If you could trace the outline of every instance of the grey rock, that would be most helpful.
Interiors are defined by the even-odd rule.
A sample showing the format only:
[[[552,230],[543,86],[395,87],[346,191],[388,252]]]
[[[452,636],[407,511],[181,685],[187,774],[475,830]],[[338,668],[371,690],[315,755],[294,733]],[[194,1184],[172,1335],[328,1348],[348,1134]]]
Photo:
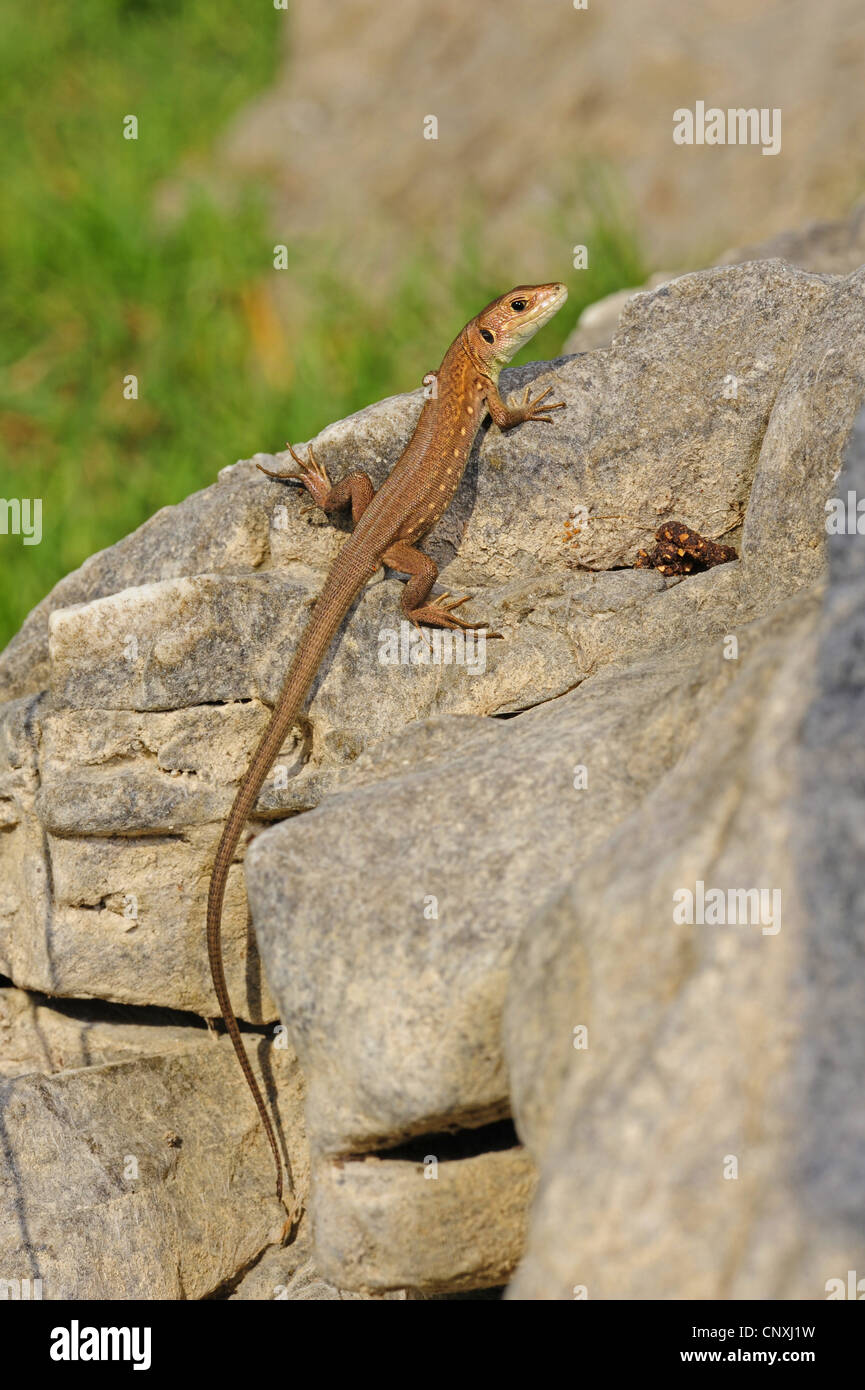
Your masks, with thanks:
[[[243,1276],[228,1297],[235,1301],[415,1301],[423,1298],[416,1291],[402,1290],[379,1292],[363,1292],[341,1288],[327,1281],[320,1272],[314,1258],[306,1224],[297,1239],[285,1247],[274,1246],[267,1249],[251,1270]]]
[[[823,569],[826,528],[825,498],[830,495],[839,471],[842,451],[865,392],[865,266],[834,286],[809,325],[809,331],[777,394],[762,444],[743,534],[742,559],[760,564],[770,554],[773,570],[787,583],[813,582]]]
[[[426,1295],[457,1293],[500,1286],[510,1277],[524,1246],[527,1215],[536,1180],[535,1168],[524,1149],[517,1147],[431,1165],[432,1153],[425,1163],[367,1156],[346,1161],[322,1160],[316,1166],[314,1190],[314,1253],[316,1264],[332,1279],[363,1292],[395,1290],[408,1283]]]
[[[7,1079],[32,1073],[49,1075],[66,1070],[107,1065],[116,1062],[134,1060],[154,1052],[163,1055],[188,1052],[206,1036],[190,1026],[188,1017],[155,1010],[147,1012],[146,1021],[133,1010],[76,1002],[66,1004],[12,987],[2,987],[0,991],[0,1077]]]
[[[789,1027],[778,1045],[753,1014],[768,944],[773,948],[765,1008],[821,1008],[805,986],[795,902],[780,938],[759,938],[743,951],[669,929],[669,875],[687,883],[714,845],[718,873],[791,882],[795,790],[788,730],[807,714],[823,559],[824,507],[862,394],[863,280],[808,274],[777,260],[690,274],[630,300],[610,349],[508,373],[505,391],[548,382],[569,406],[547,427],[481,435],[457,501],[430,543],[445,587],[475,595],[467,611],[491,619],[507,640],[488,643],[482,670],[421,660],[382,665],[382,632],[398,629],[399,580],[378,576],[361,597],[316,682],[304,728],[287,744],[248,829],[249,898],[268,983],[254,951],[242,863],[231,868],[224,923],[228,981],[240,1017],[284,1020],[308,1081],[315,1223],[312,1282],[365,1294],[414,1289],[440,1297],[506,1280],[521,1255],[536,1168],[542,1181],[517,1292],[558,1297],[613,1240],[604,1216],[620,1196],[598,1190],[597,1221],[576,1231],[586,1260],[574,1275],[569,1154],[582,1119],[587,1069],[573,1071],[572,1028],[586,1016],[616,1039],[613,1058],[598,1045],[597,1113],[585,1127],[580,1174],[621,1145],[621,1198],[675,1268],[657,1287],[718,1288],[706,1241],[727,1240],[717,1200],[704,1194],[691,1245],[670,1213],[671,1185],[659,1180],[641,1212],[641,1147],[652,1134],[677,1181],[705,1171],[721,1138],[733,1154],[754,1112],[768,1117],[758,1163],[787,1162],[800,1090],[789,1079],[803,1053]],[[35,611],[0,663],[0,966],[19,986],[59,995],[214,1013],[202,932],[208,872],[222,823],[313,599],[346,529],[302,517],[298,497],[245,461],[66,580]],[[40,1097],[56,1088],[79,1130],[111,1114],[118,1144],[160,1092],[203,1134],[229,1132],[227,1164],[249,1142],[266,1171],[267,1151],[244,1106],[223,1117],[212,1057],[243,1087],[224,1045],[185,1061],[165,1027],[169,1054],[62,1070],[53,1077],[16,1076],[15,1143],[26,1182],[39,1183],[35,1145],[60,1143]],[[158,1288],[227,1294],[276,1238],[264,1219],[193,1271],[183,1228],[193,1186],[154,1199],[164,1237],[146,1234],[121,1287],[140,1288],[147,1262],[182,1257]],[[408,437],[421,403],[418,393],[385,401],[322,432],[314,447],[335,475],[353,465],[382,480]],[[772,1196],[745,1172],[739,1192],[764,1200],[762,1222],[735,1222],[750,1254],[730,1287],[810,1288],[783,1235],[792,1177]],[[678,583],[632,564],[660,521],[673,517],[741,547],[741,559]],[[106,1201],[74,1145],[68,1181],[31,1245],[52,1249],[55,1287],[106,1288],[93,1273],[71,1276],[52,1240],[75,1244],[77,1212]],[[742,1005],[735,1019],[765,1047],[744,1091],[735,1084],[747,1047],[724,1072],[714,1033],[702,1054],[692,1045],[709,1019],[723,1032],[716,982],[730,978]],[[684,1142],[653,1081],[667,1035],[678,1103],[705,1115],[701,1135]],[[468,1146],[427,1183],[415,1152],[454,1131]],[[486,1142],[513,1111],[524,1147]],[[836,1259],[846,1247],[822,1245],[801,1225],[802,1247]],[[700,1096],[700,1066],[718,1066],[717,1095]],[[843,1195],[839,1164],[854,1167],[849,1143],[826,1182]],[[128,1065],[132,1092],[125,1110],[115,1076]],[[97,1240],[113,1252],[119,1227],[97,1226]],[[581,505],[588,517],[563,538],[565,521]],[[28,1107],[39,1121],[28,1139],[21,1118]]]
[[[718,265],[737,265],[752,261],[780,259],[799,269],[826,276],[848,276],[865,264],[865,202],[859,202],[847,217],[835,220],[810,222],[799,230],[783,232],[759,242],[732,248],[722,253],[714,263]],[[609,346],[614,338],[623,310],[635,296],[653,290],[678,278],[686,272],[659,271],[651,274],[642,286],[618,290],[587,306],[563,346],[564,353],[582,353]]]
[[[802,916],[810,926],[803,953],[805,970],[821,987],[809,990],[796,1083],[807,1125],[800,1124],[797,1148],[800,1188],[807,1194],[814,1221],[826,1224],[842,1251],[858,1248],[855,1262],[845,1267],[862,1269],[863,1191],[862,1175],[865,1170],[865,1116],[860,1101],[864,1006],[861,925],[865,916],[861,867],[863,854],[865,754],[862,736],[865,694],[865,538],[861,529],[829,538],[830,582],[819,629],[813,697],[797,734],[797,753],[802,774],[792,820],[791,851],[796,857]],[[837,483],[836,495],[846,501],[849,488],[860,501],[865,495],[865,411],[860,411],[848,442],[845,467]]]
[[[761,444],[779,388],[801,346],[810,339],[812,317],[827,300],[831,284],[775,261],[694,273],[628,302],[611,349],[578,359],[585,377],[600,376],[603,383],[580,480],[590,513],[610,514],[615,520],[592,522],[574,548],[579,561],[593,569],[631,563],[661,520],[671,516],[715,536],[745,511]],[[685,333],[689,351],[680,352]]]
[[[215,1042],[204,1029],[174,1026],[157,1017],[152,1027],[91,1016],[48,1019],[44,1002],[10,1001],[9,991],[2,991],[7,1038],[0,1045],[15,1075],[0,1082],[0,1143],[0,1268],[6,1281],[41,1281],[41,1298],[60,1301],[88,1299],[195,1299],[212,1295],[280,1239],[287,1214],[273,1194],[273,1161],[228,1039]],[[304,1197],[309,1180],[301,1116],[302,1084],[292,1050],[249,1038],[250,1057],[277,1092],[278,1132],[283,1136],[300,1198]]]
[[[307,1110],[316,1151],[343,1153],[454,1125],[486,1123],[508,1112],[508,1092],[499,1043],[501,1008],[512,950],[532,903],[555,893],[684,750],[699,712],[734,673],[734,664],[723,661],[721,641],[587,679],[577,690],[440,754],[432,763],[335,796],[311,812],[258,836],[247,854],[250,903],[270,984],[298,1051],[309,1086]],[[587,763],[591,793],[574,790],[575,769]]]
[[[729,249],[719,257],[718,264],[739,264],[747,261],[780,258],[797,267],[820,274],[849,275],[865,263],[865,201],[858,203],[846,217],[831,220],[813,221],[796,230],[781,232],[762,241]]]
[[[517,1127],[541,1169],[525,1259],[510,1291],[513,1298],[571,1299],[579,1285],[593,1298],[821,1299],[865,1261],[865,1126],[858,1094],[865,1039],[865,986],[861,969],[862,766],[864,538],[850,534],[834,539],[830,589],[821,610],[807,594],[780,612],[687,753],[551,907],[525,930],[511,973],[504,1034]],[[758,887],[781,894],[770,920],[704,925],[674,920],[674,894],[701,882],[728,894]],[[864,411],[838,486],[865,492]],[[573,1030],[588,1029],[577,1048]]]
[[[102,597],[142,583],[209,571],[261,565],[267,549],[267,517],[243,480],[229,471],[219,487],[197,492],[176,506],[163,508],[135,532],[108,549],[91,556],[80,569],[61,580],[31,614],[3,654],[0,663],[0,698],[9,699],[37,692],[47,686],[50,672],[48,657],[48,619],[53,611]]]
[[[477,594],[470,609],[493,620],[507,642],[487,644],[483,670],[429,662],[381,665],[385,634],[399,634],[401,580],[378,578],[360,598],[313,690],[306,738],[288,743],[261,797],[253,825],[315,806],[322,796],[377,778],[375,750],[412,723],[451,717],[453,739],[473,736],[465,719],[522,711],[570,692],[591,674],[635,661],[688,633],[718,636],[766,611],[820,567],[816,528],[844,430],[862,390],[858,360],[862,307],[859,280],[829,281],[769,261],[686,276],[632,302],[611,350],[509,373],[506,390],[546,380],[569,404],[553,425],[506,435],[490,426],[473,453],[464,487],[430,545],[447,587]],[[303,515],[295,491],[261,476],[250,460],[225,471],[213,488],[154,518],[138,533],[71,576],[37,609],[0,663],[7,689],[29,689],[19,658],[26,646],[34,672],[49,672],[48,693],[6,703],[2,805],[8,828],[0,839],[0,968],[27,988],[213,1013],[214,1003],[199,937],[210,859],[236,786],[264,724],[311,603],[345,532]],[[660,520],[672,515],[712,535],[733,528],[753,496],[744,560],[675,586],[654,572],[628,569]],[[357,465],[381,481],[406,441],[420,408],[420,393],[387,400],[325,430],[315,446],[334,474]],[[226,951],[231,992],[241,1016],[257,1021],[276,1016],[250,945],[241,865],[231,874],[226,911]],[[574,506],[585,506],[592,519],[567,543],[562,529]],[[809,407],[809,381],[818,368],[831,395]],[[205,542],[223,509],[228,519],[219,546]],[[795,447],[819,469],[784,462]],[[799,440],[796,421],[810,408],[814,418]],[[281,454],[267,466],[295,467]],[[732,373],[737,394],[724,395]]]
[[[681,272],[662,271],[651,274],[643,285],[619,289],[588,305],[582,312],[576,324],[563,345],[563,351],[567,354],[579,354],[607,347],[611,344],[623,310],[636,295],[659,288],[677,278]]]

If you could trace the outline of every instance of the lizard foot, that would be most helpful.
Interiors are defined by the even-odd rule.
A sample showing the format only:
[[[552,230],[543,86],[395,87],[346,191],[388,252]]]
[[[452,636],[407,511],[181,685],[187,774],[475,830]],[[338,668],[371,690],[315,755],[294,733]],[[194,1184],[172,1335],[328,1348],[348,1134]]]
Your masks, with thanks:
[[[530,400],[530,387],[526,386],[522,403],[513,409],[518,410],[522,418],[522,422],[534,421],[553,423],[547,411],[565,408],[564,402],[546,403],[539,412],[538,408],[541,404],[552,391],[552,387],[549,387],[533,400]]]
[[[291,444],[287,443],[288,450],[301,471],[297,473],[280,473],[270,470],[260,463],[256,465],[265,475],[279,481],[290,482],[298,482],[305,487],[319,507],[323,507],[326,500],[332,489],[330,480],[325,467],[316,460],[311,446],[307,445],[307,458],[303,459],[298,455]]]
[[[489,626],[486,622],[471,623],[455,616],[453,610],[470,600],[468,596],[453,600],[447,592],[433,598],[421,607],[414,610],[408,615],[415,626],[420,628],[423,624],[429,627],[461,631],[484,630],[486,638],[501,639],[503,634],[487,630]]]

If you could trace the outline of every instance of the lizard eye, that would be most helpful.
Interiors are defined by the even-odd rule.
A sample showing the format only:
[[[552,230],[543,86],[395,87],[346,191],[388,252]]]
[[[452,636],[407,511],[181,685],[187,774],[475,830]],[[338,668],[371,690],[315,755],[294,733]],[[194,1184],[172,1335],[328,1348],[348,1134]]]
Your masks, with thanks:
[[[480,331],[482,337],[486,342],[491,344],[495,341],[494,334],[489,330],[483,327]]]
[[[510,302],[510,308],[516,312],[522,312],[526,307],[526,301],[522,299],[516,299]]]

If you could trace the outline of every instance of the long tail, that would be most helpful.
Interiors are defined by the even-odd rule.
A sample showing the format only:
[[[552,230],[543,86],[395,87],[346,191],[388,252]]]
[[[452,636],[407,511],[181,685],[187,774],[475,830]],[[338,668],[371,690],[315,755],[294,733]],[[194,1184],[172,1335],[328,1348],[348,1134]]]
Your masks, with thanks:
[[[219,1007],[244,1076],[254,1099],[273,1154],[277,1172],[277,1198],[283,1197],[282,1162],[275,1133],[261,1090],[251,1068],[227,989],[221,947],[221,919],[227,876],[245,824],[287,736],[298,717],[319,666],[340,625],[371,572],[349,553],[347,544],[339,556],[304,631],[269,722],[240,785],[219,842],[210,881],[207,908],[207,943],[210,968]]]

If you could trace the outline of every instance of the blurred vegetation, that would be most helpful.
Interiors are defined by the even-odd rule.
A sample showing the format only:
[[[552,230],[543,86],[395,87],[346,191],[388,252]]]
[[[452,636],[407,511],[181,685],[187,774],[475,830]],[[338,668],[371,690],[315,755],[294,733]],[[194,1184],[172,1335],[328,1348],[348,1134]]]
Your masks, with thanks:
[[[204,166],[231,115],[269,85],[278,65],[282,11],[211,0],[6,0],[0,66],[6,126],[0,146],[0,497],[43,498],[43,543],[24,547],[19,536],[1,536],[0,648],[54,583],[95,551],[113,543],[158,509],[213,481],[220,467],[240,457],[309,437],[328,423],[378,398],[417,385],[467,318],[511,282],[507,267],[486,263],[481,218],[465,220],[459,255],[444,269],[430,248],[414,246],[386,289],[367,291],[355,284],[326,243],[290,247],[290,269],[275,272],[265,187],[232,188],[231,199],[193,192],[175,216],[159,215],[160,191],[176,173]],[[569,282],[570,303],[522,355],[528,359],[555,356],[582,308],[605,293],[645,278],[639,251],[604,177],[595,171],[589,225],[560,215],[563,247],[578,239],[591,247],[591,268],[577,273],[557,264],[548,275]],[[122,139],[123,118],[132,112],[140,120],[138,141]],[[138,376],[139,400],[124,400],[123,379]],[[299,288],[297,298],[285,293],[286,277]]]

